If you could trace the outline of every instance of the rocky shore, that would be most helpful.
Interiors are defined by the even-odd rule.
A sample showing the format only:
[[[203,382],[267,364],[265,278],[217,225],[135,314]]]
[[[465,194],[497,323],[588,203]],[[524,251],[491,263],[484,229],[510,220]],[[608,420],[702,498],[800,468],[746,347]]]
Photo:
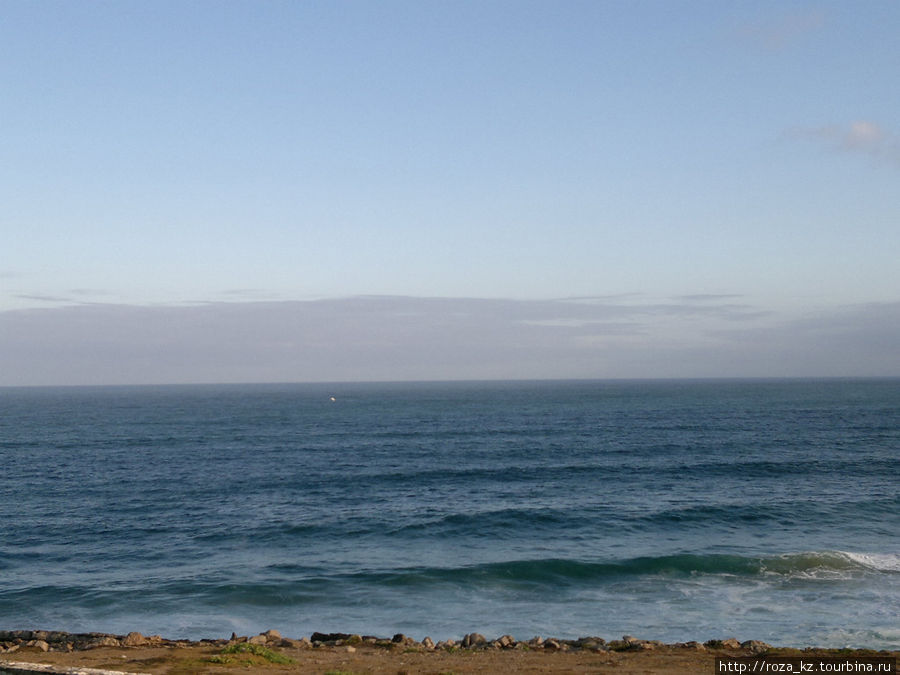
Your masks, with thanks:
[[[418,640],[399,633],[389,638],[358,634],[313,632],[309,637],[285,638],[275,629],[256,635],[194,641],[171,639],[132,632],[125,635],[34,630],[0,630],[0,673],[33,673],[44,672],[74,675],[96,675],[127,672],[171,675],[193,673],[230,673],[238,669],[243,673],[300,672],[307,673],[468,673],[491,672],[544,673],[549,672],[682,673],[713,672],[715,657],[784,656],[859,656],[886,655],[896,658],[898,653],[861,650],[792,649],[778,648],[757,640],[718,639],[701,642],[666,643],[628,636],[608,641],[601,637],[516,639],[507,634],[493,639],[477,633],[469,633],[460,640],[447,639],[436,641],[429,637]]]
[[[659,641],[640,639],[627,635],[620,640],[607,641],[599,637],[584,637],[572,639],[534,637],[526,641],[520,641],[507,634],[491,640],[478,633],[468,633],[459,641],[449,639],[436,642],[429,636],[418,641],[401,633],[388,638],[356,634],[315,632],[310,636],[297,639],[284,637],[275,629],[253,636],[238,636],[233,633],[230,639],[205,639],[198,641],[166,639],[158,635],[145,636],[138,632],[119,635],[104,633],[74,633],[38,630],[0,631],[0,654],[10,654],[24,648],[47,652],[65,652],[82,651],[105,647],[171,647],[210,646],[226,648],[233,645],[245,644],[288,649],[314,649],[326,647],[343,647],[350,653],[363,646],[391,649],[434,650],[496,650],[591,651],[595,653],[652,650],[664,647],[705,651],[709,649],[744,650],[750,653],[761,653],[773,648],[764,642],[753,640],[741,642],[734,638],[696,642],[666,644]]]

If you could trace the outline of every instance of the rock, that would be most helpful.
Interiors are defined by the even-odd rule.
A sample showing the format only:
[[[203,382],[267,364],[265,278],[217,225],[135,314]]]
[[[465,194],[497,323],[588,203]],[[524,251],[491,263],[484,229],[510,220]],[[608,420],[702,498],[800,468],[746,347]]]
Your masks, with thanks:
[[[346,652],[350,653],[354,653],[357,651],[355,647],[349,645],[345,647]]]
[[[282,638],[279,644],[282,647],[288,648],[303,649],[310,648],[312,644],[309,639],[304,637],[298,640],[289,638]]]
[[[544,643],[544,639],[540,636],[536,636],[527,642],[530,647],[537,648],[541,647]]]
[[[340,633],[327,633],[314,632],[310,637],[311,642],[319,642],[328,643],[335,642],[339,640],[345,640],[350,637],[350,634]]]
[[[502,648],[510,648],[514,646],[516,641],[513,637],[507,634],[500,637],[497,641]]]
[[[268,641],[266,636],[264,634],[260,634],[249,638],[247,641],[249,644],[262,645],[266,645]]]
[[[279,631],[272,629],[270,629],[261,634],[269,640],[275,642],[279,641],[283,638]]]
[[[435,644],[430,637],[427,636],[422,640],[422,644],[426,649],[431,650],[435,649]]]
[[[726,649],[741,649],[741,643],[735,638],[729,638],[722,641],[721,646]]]
[[[103,647],[117,647],[121,646],[119,640],[112,636],[108,635],[97,637],[85,644],[83,648],[86,649],[91,649]]]
[[[543,642],[543,649],[550,651],[559,651],[562,646],[559,641],[553,639],[549,639]]]
[[[45,652],[49,651],[50,647],[46,641],[41,639],[29,641],[28,646],[30,646],[40,650],[40,651]]]
[[[638,643],[641,641],[636,638],[630,635],[624,635],[621,640],[627,644],[633,644]]]
[[[139,632],[129,632],[121,641],[121,645],[128,647],[135,647],[147,645],[148,643],[147,639]]]
[[[677,643],[675,646],[680,648],[691,649],[698,651],[706,651],[706,647],[695,640],[683,643]]]
[[[465,648],[472,648],[477,646],[487,644],[487,639],[483,635],[476,633],[471,633],[466,635],[465,635],[462,642],[462,646]]]
[[[772,646],[762,641],[754,640],[749,640],[744,642],[740,646],[741,648],[750,650],[754,654],[758,654],[762,652],[770,650]]]

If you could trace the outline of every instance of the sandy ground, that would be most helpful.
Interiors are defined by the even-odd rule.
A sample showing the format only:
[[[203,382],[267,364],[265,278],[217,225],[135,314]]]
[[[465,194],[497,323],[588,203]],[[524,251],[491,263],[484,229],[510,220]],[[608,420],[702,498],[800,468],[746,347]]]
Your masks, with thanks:
[[[444,675],[468,673],[613,673],[620,675],[644,673],[714,674],[716,656],[747,656],[748,650],[707,649],[702,651],[669,646],[643,651],[617,651],[605,652],[583,651],[551,652],[540,650],[422,650],[398,647],[387,648],[364,645],[358,647],[326,646],[306,649],[282,648],[274,650],[293,660],[291,664],[276,664],[248,654],[234,655],[229,663],[214,663],[211,659],[222,658],[222,647],[210,645],[188,645],[184,646],[124,647],[105,647],[73,652],[46,652],[30,647],[0,656],[0,668],[8,661],[53,664],[62,672],[67,668],[77,667],[165,675],[246,673],[250,674],[305,673],[343,675],[371,673]],[[900,652],[883,652],[836,650],[806,650],[772,649],[769,653],[803,658],[811,661],[818,657],[891,656],[898,659]]]

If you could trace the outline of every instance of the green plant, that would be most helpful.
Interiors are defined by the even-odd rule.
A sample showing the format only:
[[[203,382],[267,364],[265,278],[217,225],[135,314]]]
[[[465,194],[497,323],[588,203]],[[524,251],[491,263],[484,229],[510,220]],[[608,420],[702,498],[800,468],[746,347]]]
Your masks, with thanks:
[[[261,645],[246,643],[238,643],[227,646],[223,649],[221,654],[210,658],[210,662],[217,663],[228,664],[238,662],[237,655],[244,655],[257,656],[271,663],[280,664],[289,664],[294,662],[292,659],[280,653]]]

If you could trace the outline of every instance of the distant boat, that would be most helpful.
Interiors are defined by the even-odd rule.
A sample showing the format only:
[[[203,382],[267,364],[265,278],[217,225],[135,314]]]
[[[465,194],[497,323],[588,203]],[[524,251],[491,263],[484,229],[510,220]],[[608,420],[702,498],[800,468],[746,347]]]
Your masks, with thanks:
[[[331,396],[330,399],[331,402],[335,402],[336,400],[337,399],[333,396]]]

